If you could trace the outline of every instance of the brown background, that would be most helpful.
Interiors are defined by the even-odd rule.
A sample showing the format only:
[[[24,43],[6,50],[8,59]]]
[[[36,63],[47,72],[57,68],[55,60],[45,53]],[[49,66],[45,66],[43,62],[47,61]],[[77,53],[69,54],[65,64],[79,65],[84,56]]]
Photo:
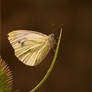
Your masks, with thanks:
[[[38,92],[91,92],[92,90],[92,12],[92,3],[87,0],[58,0],[2,0],[2,47],[0,52],[2,56],[6,61],[9,65],[14,77],[14,85],[13,90],[17,90],[18,89],[22,92],[28,92],[42,79],[50,65],[51,61],[55,52],[51,51],[44,61],[39,65],[35,67],[30,67],[25,65],[18,61],[18,59],[14,56],[14,52],[12,47],[7,39],[7,34],[13,30],[18,29],[23,29],[34,30],[47,34],[54,33],[57,40],[59,33],[59,29],[57,29],[60,24],[63,24],[63,32],[62,39],[61,43],[57,60],[53,70],[51,74],[47,80],[44,84],[39,90]]]

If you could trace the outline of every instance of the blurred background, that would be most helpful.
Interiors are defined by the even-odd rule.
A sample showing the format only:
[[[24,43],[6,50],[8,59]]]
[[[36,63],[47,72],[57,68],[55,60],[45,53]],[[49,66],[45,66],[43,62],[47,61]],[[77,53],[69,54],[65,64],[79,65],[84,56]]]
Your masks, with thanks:
[[[60,29],[58,28],[62,23],[63,25],[63,32],[58,57],[53,70],[51,74],[44,84],[43,85],[38,91],[39,92],[91,92],[92,90],[92,3],[88,0],[2,0],[2,7],[1,5],[2,13],[1,11],[2,17],[2,30],[1,41],[2,41],[0,45],[1,47],[0,53],[3,58],[9,65],[14,77],[14,81],[13,92],[16,90],[19,90],[19,92],[28,92],[38,84],[39,82],[43,77],[47,71],[51,63],[54,53],[52,49],[44,61],[39,65],[35,67],[31,67],[27,66],[22,63],[15,57],[13,48],[11,46],[7,38],[8,36],[7,34],[13,30],[17,30],[21,29],[38,31],[47,34],[54,33],[57,40],[59,35]]]

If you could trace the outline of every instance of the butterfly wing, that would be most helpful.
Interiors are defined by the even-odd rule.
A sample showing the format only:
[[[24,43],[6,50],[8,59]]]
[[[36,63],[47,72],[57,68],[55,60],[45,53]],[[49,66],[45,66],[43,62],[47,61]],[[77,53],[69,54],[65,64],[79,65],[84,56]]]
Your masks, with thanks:
[[[37,65],[41,63],[41,61],[43,61],[47,55],[51,48],[50,44],[49,44],[47,41],[37,53],[35,59],[33,63],[33,65]]]
[[[30,53],[27,58],[26,57],[23,63],[27,64],[25,65],[34,66],[40,64],[43,59],[45,58],[49,51],[51,47],[50,46],[47,42],[45,44],[41,46],[41,48],[34,51],[32,52],[34,53]]]
[[[10,36],[8,38],[11,44],[14,49],[16,57],[18,57],[19,60],[28,65],[33,66],[39,64],[39,62],[43,61],[39,59],[38,61],[37,58],[40,57],[39,55],[41,51],[42,52],[44,48],[47,48],[43,46],[47,46],[45,44],[48,38],[48,36],[39,32],[30,31],[20,30],[19,30],[17,31],[10,32],[8,35]],[[37,60],[37,64],[36,62]]]

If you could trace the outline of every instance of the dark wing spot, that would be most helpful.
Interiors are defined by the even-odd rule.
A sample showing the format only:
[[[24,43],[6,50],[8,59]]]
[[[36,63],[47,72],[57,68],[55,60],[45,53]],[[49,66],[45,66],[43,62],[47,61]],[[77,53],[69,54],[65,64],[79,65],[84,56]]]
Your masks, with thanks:
[[[22,45],[20,46],[24,46],[24,42],[20,41],[17,42],[20,44]]]

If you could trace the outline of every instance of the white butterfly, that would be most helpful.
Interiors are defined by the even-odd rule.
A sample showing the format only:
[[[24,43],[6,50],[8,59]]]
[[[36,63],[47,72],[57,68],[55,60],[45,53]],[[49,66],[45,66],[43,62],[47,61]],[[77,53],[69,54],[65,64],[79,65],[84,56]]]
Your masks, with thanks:
[[[25,64],[30,66],[34,66],[40,64],[46,56],[50,50],[52,47],[53,49],[53,47],[55,43],[54,34],[46,35],[42,33],[33,31],[23,30],[15,30],[17,31],[13,31],[8,34],[9,38],[8,36],[8,40],[9,40],[11,44],[14,49],[16,57]]]

